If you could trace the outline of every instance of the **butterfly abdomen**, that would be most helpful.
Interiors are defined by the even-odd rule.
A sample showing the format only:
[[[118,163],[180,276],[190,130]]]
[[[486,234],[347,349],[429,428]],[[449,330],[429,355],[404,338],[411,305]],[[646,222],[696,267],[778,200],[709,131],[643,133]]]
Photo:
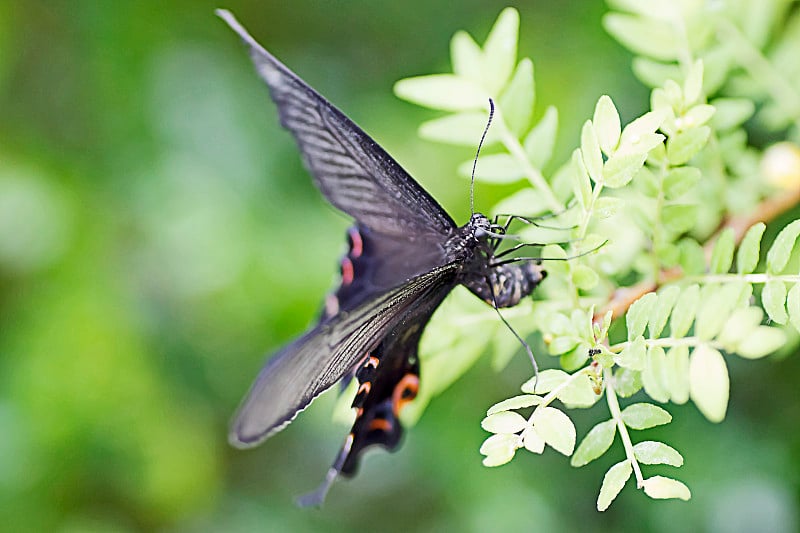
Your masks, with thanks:
[[[495,305],[499,308],[511,307],[516,305],[525,297],[531,294],[541,281],[546,277],[546,273],[540,266],[531,261],[518,264],[509,264],[492,267],[484,274],[470,272],[463,283],[468,288],[479,297],[491,305]]]

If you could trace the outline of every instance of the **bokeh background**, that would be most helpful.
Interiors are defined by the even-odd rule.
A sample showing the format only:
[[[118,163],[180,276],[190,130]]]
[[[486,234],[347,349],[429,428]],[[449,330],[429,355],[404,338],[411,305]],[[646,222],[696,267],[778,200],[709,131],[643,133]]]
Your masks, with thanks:
[[[9,531],[452,531],[677,531],[795,531],[798,527],[799,403],[797,358],[775,358],[758,362],[732,360],[732,398],[727,421],[711,426],[691,406],[669,407],[676,421],[647,437],[666,435],[687,460],[680,476],[693,490],[692,502],[653,502],[629,485],[607,513],[598,514],[593,506],[604,470],[623,455],[621,448],[579,471],[550,449],[541,457],[524,454],[498,470],[482,468],[478,448],[485,436],[478,425],[487,406],[514,393],[531,371],[523,356],[498,376],[483,361],[433,403],[397,454],[369,453],[356,480],[336,483],[323,510],[295,509],[292,499],[319,483],[348,429],[331,421],[332,397],[323,397],[288,429],[253,451],[234,451],[226,443],[227,421],[268,353],[301,332],[316,316],[323,294],[332,287],[347,221],[324,202],[303,170],[291,138],[276,125],[276,113],[236,37],[212,14],[215,7],[229,7],[263,44],[367,129],[462,223],[468,214],[468,184],[453,171],[469,151],[421,143],[414,134],[418,123],[435,115],[393,98],[393,81],[412,75],[448,71],[448,38],[458,29],[467,29],[481,43],[495,17],[509,2],[479,0],[402,2],[295,0],[291,2],[231,0],[224,6],[207,0],[141,1],[4,0],[0,5],[0,530]],[[557,161],[565,159],[600,94],[611,94],[626,121],[646,110],[648,94],[630,75],[628,53],[603,32],[600,21],[606,5],[596,0],[560,2],[517,1],[522,21],[520,50],[536,63],[538,115],[551,103],[562,112]],[[477,207],[489,206],[512,189],[485,186],[477,190]],[[580,436],[603,415],[600,407],[575,416]]]

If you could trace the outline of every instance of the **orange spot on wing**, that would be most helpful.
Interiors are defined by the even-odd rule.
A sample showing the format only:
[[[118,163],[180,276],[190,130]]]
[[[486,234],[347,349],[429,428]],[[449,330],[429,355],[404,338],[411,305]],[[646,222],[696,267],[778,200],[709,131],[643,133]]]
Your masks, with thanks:
[[[370,367],[374,369],[377,369],[379,363],[379,359],[373,356],[369,356],[366,360],[364,364],[364,367]]]
[[[371,389],[371,382],[365,382],[360,385],[360,386],[357,392],[356,396],[358,396],[362,394],[368,394]]]
[[[344,257],[341,262],[342,285],[346,286],[353,282],[354,276],[354,267],[352,261],[348,257]]]
[[[402,409],[417,396],[419,385],[419,376],[410,373],[403,376],[403,378],[398,382],[393,391],[392,396],[392,406],[395,416],[398,416]]]
[[[378,430],[383,431],[387,431],[387,432],[392,430],[392,426],[391,422],[385,419],[377,418],[372,420],[369,426],[370,431]]]

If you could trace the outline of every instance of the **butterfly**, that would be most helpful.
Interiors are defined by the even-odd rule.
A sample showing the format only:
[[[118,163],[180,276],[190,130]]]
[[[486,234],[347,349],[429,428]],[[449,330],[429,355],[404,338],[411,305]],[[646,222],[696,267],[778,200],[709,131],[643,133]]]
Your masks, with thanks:
[[[536,288],[546,273],[535,260],[500,259],[496,251],[505,228],[476,212],[465,225],[458,227],[451,217],[387,152],[338,109],[257,43],[227,10],[216,12],[246,44],[258,75],[265,82],[278,109],[280,123],[294,136],[305,164],[318,188],[331,204],[354,219],[354,225],[346,232],[350,250],[341,260],[341,287],[327,298],[318,324],[273,356],[258,375],[236,414],[228,440],[236,447],[253,447],[283,429],[320,394],[340,381],[357,380],[358,387],[352,405],[356,412],[355,422],[321,487],[300,501],[301,505],[320,504],[337,475],[354,476],[363,450],[375,445],[395,450],[404,432],[398,414],[417,395],[420,377],[418,346],[421,335],[435,310],[453,288],[461,284],[494,308],[513,307]]]

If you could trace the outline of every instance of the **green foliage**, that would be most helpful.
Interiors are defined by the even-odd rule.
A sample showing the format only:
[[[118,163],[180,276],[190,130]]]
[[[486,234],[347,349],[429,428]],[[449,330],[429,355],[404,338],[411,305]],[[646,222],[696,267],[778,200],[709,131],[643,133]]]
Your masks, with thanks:
[[[541,453],[547,445],[570,458],[576,468],[603,457],[619,436],[626,457],[606,471],[596,508],[605,511],[633,475],[640,490],[653,499],[690,499],[690,490],[680,481],[663,476],[643,477],[642,465],[683,466],[683,456],[668,444],[652,441],[632,442],[630,430],[640,431],[672,422],[671,413],[653,403],[640,401],[621,409],[618,399],[638,395],[663,404],[692,402],[710,422],[721,422],[726,416],[731,386],[727,360],[734,355],[749,359],[766,357],[788,342],[784,326],[800,330],[800,276],[788,272],[800,232],[800,220],[786,225],[768,248],[764,268],[759,268],[766,225],[760,222],[749,228],[739,243],[733,227],[716,231],[727,217],[753,207],[772,187],[757,172],[761,152],[748,144],[744,125],[757,108],[759,120],[789,97],[770,87],[790,58],[764,57],[758,47],[784,12],[766,9],[757,24],[748,24],[727,1],[720,16],[711,16],[707,1],[657,4],[610,0],[612,10],[604,19],[606,30],[637,55],[633,71],[652,88],[649,109],[624,126],[612,98],[603,94],[580,130],[579,145],[553,175],[546,175],[558,131],[558,112],[551,106],[535,124],[533,62],[527,58],[517,61],[518,18],[512,9],[503,10],[483,48],[462,31],[452,39],[453,74],[423,76],[397,82],[396,95],[421,105],[453,113],[423,124],[419,135],[430,140],[474,146],[483,129],[489,97],[496,102],[496,116],[485,145],[494,152],[479,157],[475,181],[508,184],[528,183],[494,208],[494,212],[518,211],[529,215],[553,211],[547,225],[565,228],[555,236],[534,228],[520,229],[522,237],[544,236],[567,244],[543,246],[541,254],[550,274],[530,307],[503,311],[542,336],[546,354],[557,358],[562,369],[543,370],[522,384],[522,394],[499,402],[489,409],[481,426],[491,434],[480,449],[487,467],[510,462],[520,449]],[[611,331],[614,310],[596,312],[632,279],[656,285],[623,309],[625,328]],[[604,395],[611,417],[590,429],[575,450],[576,430],[568,410],[593,406]],[[454,362],[463,350],[441,343],[437,356]],[[430,328],[425,337],[451,335],[446,329]],[[472,160],[459,166],[460,174],[470,176]],[[773,119],[769,122],[775,132],[790,123]],[[800,107],[790,107],[789,120],[797,123]],[[446,97],[456,86],[465,92],[457,97]]]

